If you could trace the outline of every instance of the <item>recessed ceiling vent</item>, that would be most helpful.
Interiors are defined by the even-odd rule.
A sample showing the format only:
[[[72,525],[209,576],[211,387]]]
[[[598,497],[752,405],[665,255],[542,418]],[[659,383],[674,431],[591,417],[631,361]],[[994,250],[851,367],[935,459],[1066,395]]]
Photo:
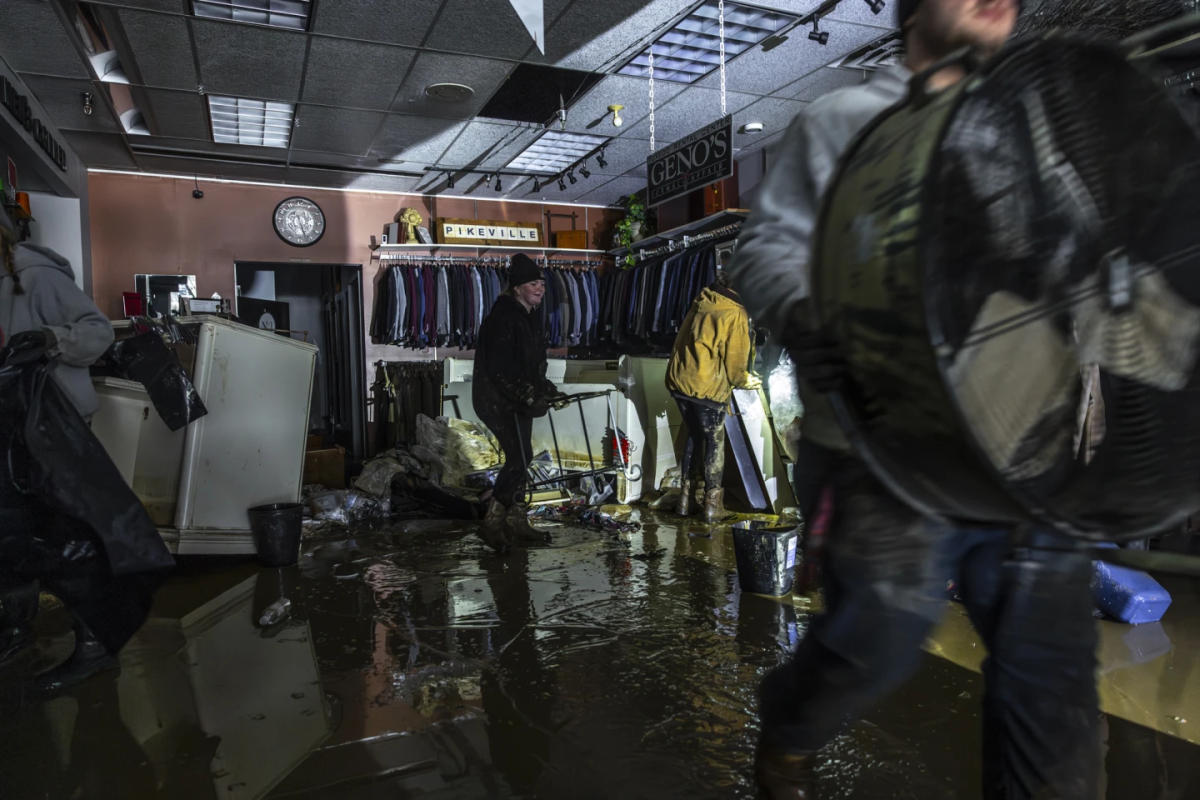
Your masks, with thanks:
[[[426,87],[425,92],[428,97],[434,100],[451,103],[459,103],[468,101],[474,94],[474,90],[470,86],[454,83],[437,83]]]
[[[864,46],[854,51],[830,65],[837,68],[874,71],[886,69],[902,62],[904,55],[903,42],[901,33],[897,31],[881,39]]]

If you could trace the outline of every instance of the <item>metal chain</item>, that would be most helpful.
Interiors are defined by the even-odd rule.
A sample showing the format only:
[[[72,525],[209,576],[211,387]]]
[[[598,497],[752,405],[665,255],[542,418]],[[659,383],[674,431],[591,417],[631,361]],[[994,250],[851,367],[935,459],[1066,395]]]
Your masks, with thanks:
[[[719,0],[718,4],[719,16],[719,32],[720,86],[721,116],[723,119],[727,115],[726,106],[726,77],[725,54],[725,29],[724,0]]]
[[[656,150],[655,143],[655,106],[654,83],[654,57],[653,46],[651,44],[649,54],[649,100],[650,122],[650,152],[652,153]]]

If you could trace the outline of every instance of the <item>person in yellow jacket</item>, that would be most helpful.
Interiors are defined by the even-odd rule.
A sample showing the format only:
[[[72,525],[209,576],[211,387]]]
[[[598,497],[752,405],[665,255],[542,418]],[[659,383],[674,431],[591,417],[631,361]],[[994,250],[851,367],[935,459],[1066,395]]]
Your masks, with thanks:
[[[676,400],[689,434],[680,466],[682,489],[676,511],[680,516],[688,516],[693,495],[693,465],[700,452],[704,450],[703,473],[705,486],[703,513],[707,523],[725,520],[722,483],[724,468],[725,421],[733,388],[758,389],[762,381],[749,370],[752,350],[748,315],[737,293],[731,288],[727,273],[717,271],[717,280],[697,296],[682,324],[674,344],[666,376],[666,387]]]

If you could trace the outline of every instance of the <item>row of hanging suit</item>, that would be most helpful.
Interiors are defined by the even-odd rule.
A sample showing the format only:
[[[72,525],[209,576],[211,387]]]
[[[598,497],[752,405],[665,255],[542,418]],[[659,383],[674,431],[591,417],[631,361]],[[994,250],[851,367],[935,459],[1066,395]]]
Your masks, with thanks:
[[[670,346],[695,298],[702,290],[715,282],[717,269],[715,245],[691,249],[646,261],[628,269],[613,271],[601,280],[601,315],[604,321],[600,327],[599,341],[620,351],[625,348],[649,345]]]
[[[494,264],[461,264],[430,262],[398,262],[388,267],[378,280],[371,330],[374,343],[417,349],[433,347],[456,347],[474,350],[480,326],[498,297],[508,289],[508,267]],[[598,344],[600,293],[595,268],[544,267],[546,291],[536,315],[547,348],[559,348]]]
[[[419,349],[434,347],[457,347],[473,349],[480,326],[495,301],[508,287],[508,267],[492,264],[439,263],[430,261],[397,263],[388,267],[378,280],[371,332],[372,340],[377,343]]]

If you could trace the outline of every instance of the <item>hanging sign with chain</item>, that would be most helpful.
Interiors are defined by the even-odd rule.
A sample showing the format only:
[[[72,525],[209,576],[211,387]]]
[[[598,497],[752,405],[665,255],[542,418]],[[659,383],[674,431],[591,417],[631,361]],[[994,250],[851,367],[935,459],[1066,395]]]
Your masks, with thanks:
[[[697,188],[731,177],[734,173],[732,138],[732,115],[727,116],[704,127],[674,144],[651,155],[648,159],[648,187],[647,206],[654,206],[688,193]]]

